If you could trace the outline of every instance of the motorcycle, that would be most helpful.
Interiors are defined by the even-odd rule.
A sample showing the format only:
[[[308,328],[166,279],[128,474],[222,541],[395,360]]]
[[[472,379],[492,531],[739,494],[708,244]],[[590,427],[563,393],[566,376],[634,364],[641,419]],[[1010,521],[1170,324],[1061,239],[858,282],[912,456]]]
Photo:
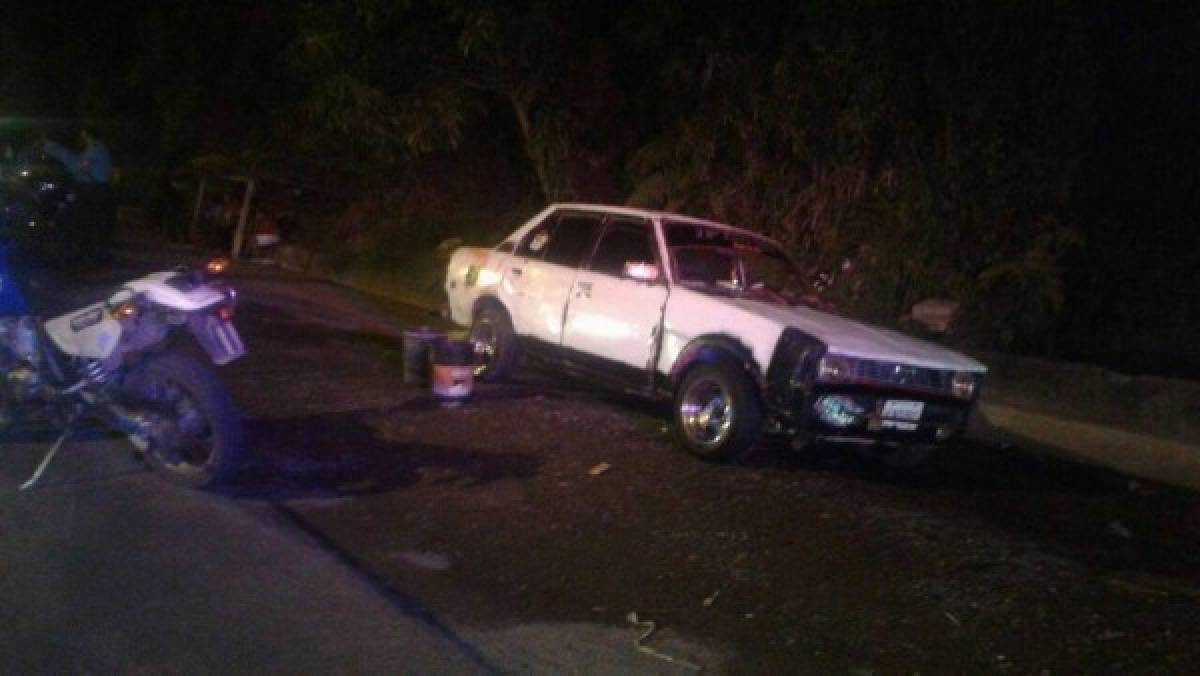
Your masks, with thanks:
[[[151,467],[172,479],[197,488],[218,484],[231,474],[242,451],[242,427],[232,397],[209,363],[220,366],[246,355],[246,349],[232,321],[238,293],[220,277],[228,265],[227,259],[214,259],[203,268],[166,270],[124,283],[105,300],[44,321],[30,315],[0,317],[0,416],[45,419],[62,431],[21,490],[28,490],[38,481],[55,455],[84,420],[97,420],[124,435]],[[192,356],[181,340],[187,331],[197,340],[208,361]]]

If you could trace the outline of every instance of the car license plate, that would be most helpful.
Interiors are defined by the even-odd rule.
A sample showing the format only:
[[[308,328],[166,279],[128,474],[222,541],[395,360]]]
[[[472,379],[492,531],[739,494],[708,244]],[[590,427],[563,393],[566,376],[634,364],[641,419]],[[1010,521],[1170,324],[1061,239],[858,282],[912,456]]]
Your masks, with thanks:
[[[223,365],[245,355],[246,350],[237,330],[230,321],[220,319],[215,316],[207,315],[193,315],[189,321],[189,325],[194,335],[216,365]]]
[[[924,402],[919,401],[901,400],[886,400],[882,408],[881,417],[888,420],[895,420],[907,422],[915,422],[919,421],[923,412]]]

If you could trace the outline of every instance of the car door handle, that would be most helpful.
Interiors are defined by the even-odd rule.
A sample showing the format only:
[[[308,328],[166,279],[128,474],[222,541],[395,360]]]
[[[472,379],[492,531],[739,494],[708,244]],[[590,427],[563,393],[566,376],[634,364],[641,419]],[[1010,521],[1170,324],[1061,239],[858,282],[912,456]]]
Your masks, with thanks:
[[[514,267],[510,269],[510,273],[515,277],[519,277],[523,274],[523,269]]]
[[[591,298],[592,288],[592,282],[576,282],[577,290],[576,297],[579,298],[584,297]]]

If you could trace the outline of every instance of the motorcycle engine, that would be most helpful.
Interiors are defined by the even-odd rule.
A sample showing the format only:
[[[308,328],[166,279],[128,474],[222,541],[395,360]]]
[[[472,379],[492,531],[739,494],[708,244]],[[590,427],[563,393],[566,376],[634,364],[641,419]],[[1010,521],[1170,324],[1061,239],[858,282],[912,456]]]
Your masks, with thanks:
[[[22,366],[9,370],[6,376],[7,386],[7,392],[12,401],[20,403],[33,399],[37,396],[41,383],[40,378],[36,370],[26,366]]]
[[[18,317],[6,317],[0,318],[0,345],[7,350],[9,356],[15,361],[36,364],[39,356],[38,343],[38,333],[35,318],[27,315]]]
[[[3,350],[6,393],[11,400],[21,402],[33,398],[41,387],[41,379],[38,371],[39,353],[37,328],[35,318],[30,316],[0,318],[0,346]]]

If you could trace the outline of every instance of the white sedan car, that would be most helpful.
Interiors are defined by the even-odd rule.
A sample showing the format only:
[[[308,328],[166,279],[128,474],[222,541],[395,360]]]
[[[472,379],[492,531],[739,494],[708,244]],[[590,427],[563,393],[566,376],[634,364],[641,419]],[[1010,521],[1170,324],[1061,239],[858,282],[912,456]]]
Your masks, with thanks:
[[[455,322],[469,327],[481,357],[480,379],[502,379],[516,366],[522,352],[534,353],[588,378],[650,397],[672,400],[677,436],[683,446],[703,459],[734,459],[750,449],[765,429],[791,434],[799,444],[817,441],[850,443],[898,466],[921,462],[933,447],[963,432],[987,370],[977,361],[936,344],[832,314],[815,307],[797,269],[776,242],[748,230],[671,213],[589,204],[554,204],[529,220],[493,249],[459,248],[450,259],[446,283],[449,313]]]

